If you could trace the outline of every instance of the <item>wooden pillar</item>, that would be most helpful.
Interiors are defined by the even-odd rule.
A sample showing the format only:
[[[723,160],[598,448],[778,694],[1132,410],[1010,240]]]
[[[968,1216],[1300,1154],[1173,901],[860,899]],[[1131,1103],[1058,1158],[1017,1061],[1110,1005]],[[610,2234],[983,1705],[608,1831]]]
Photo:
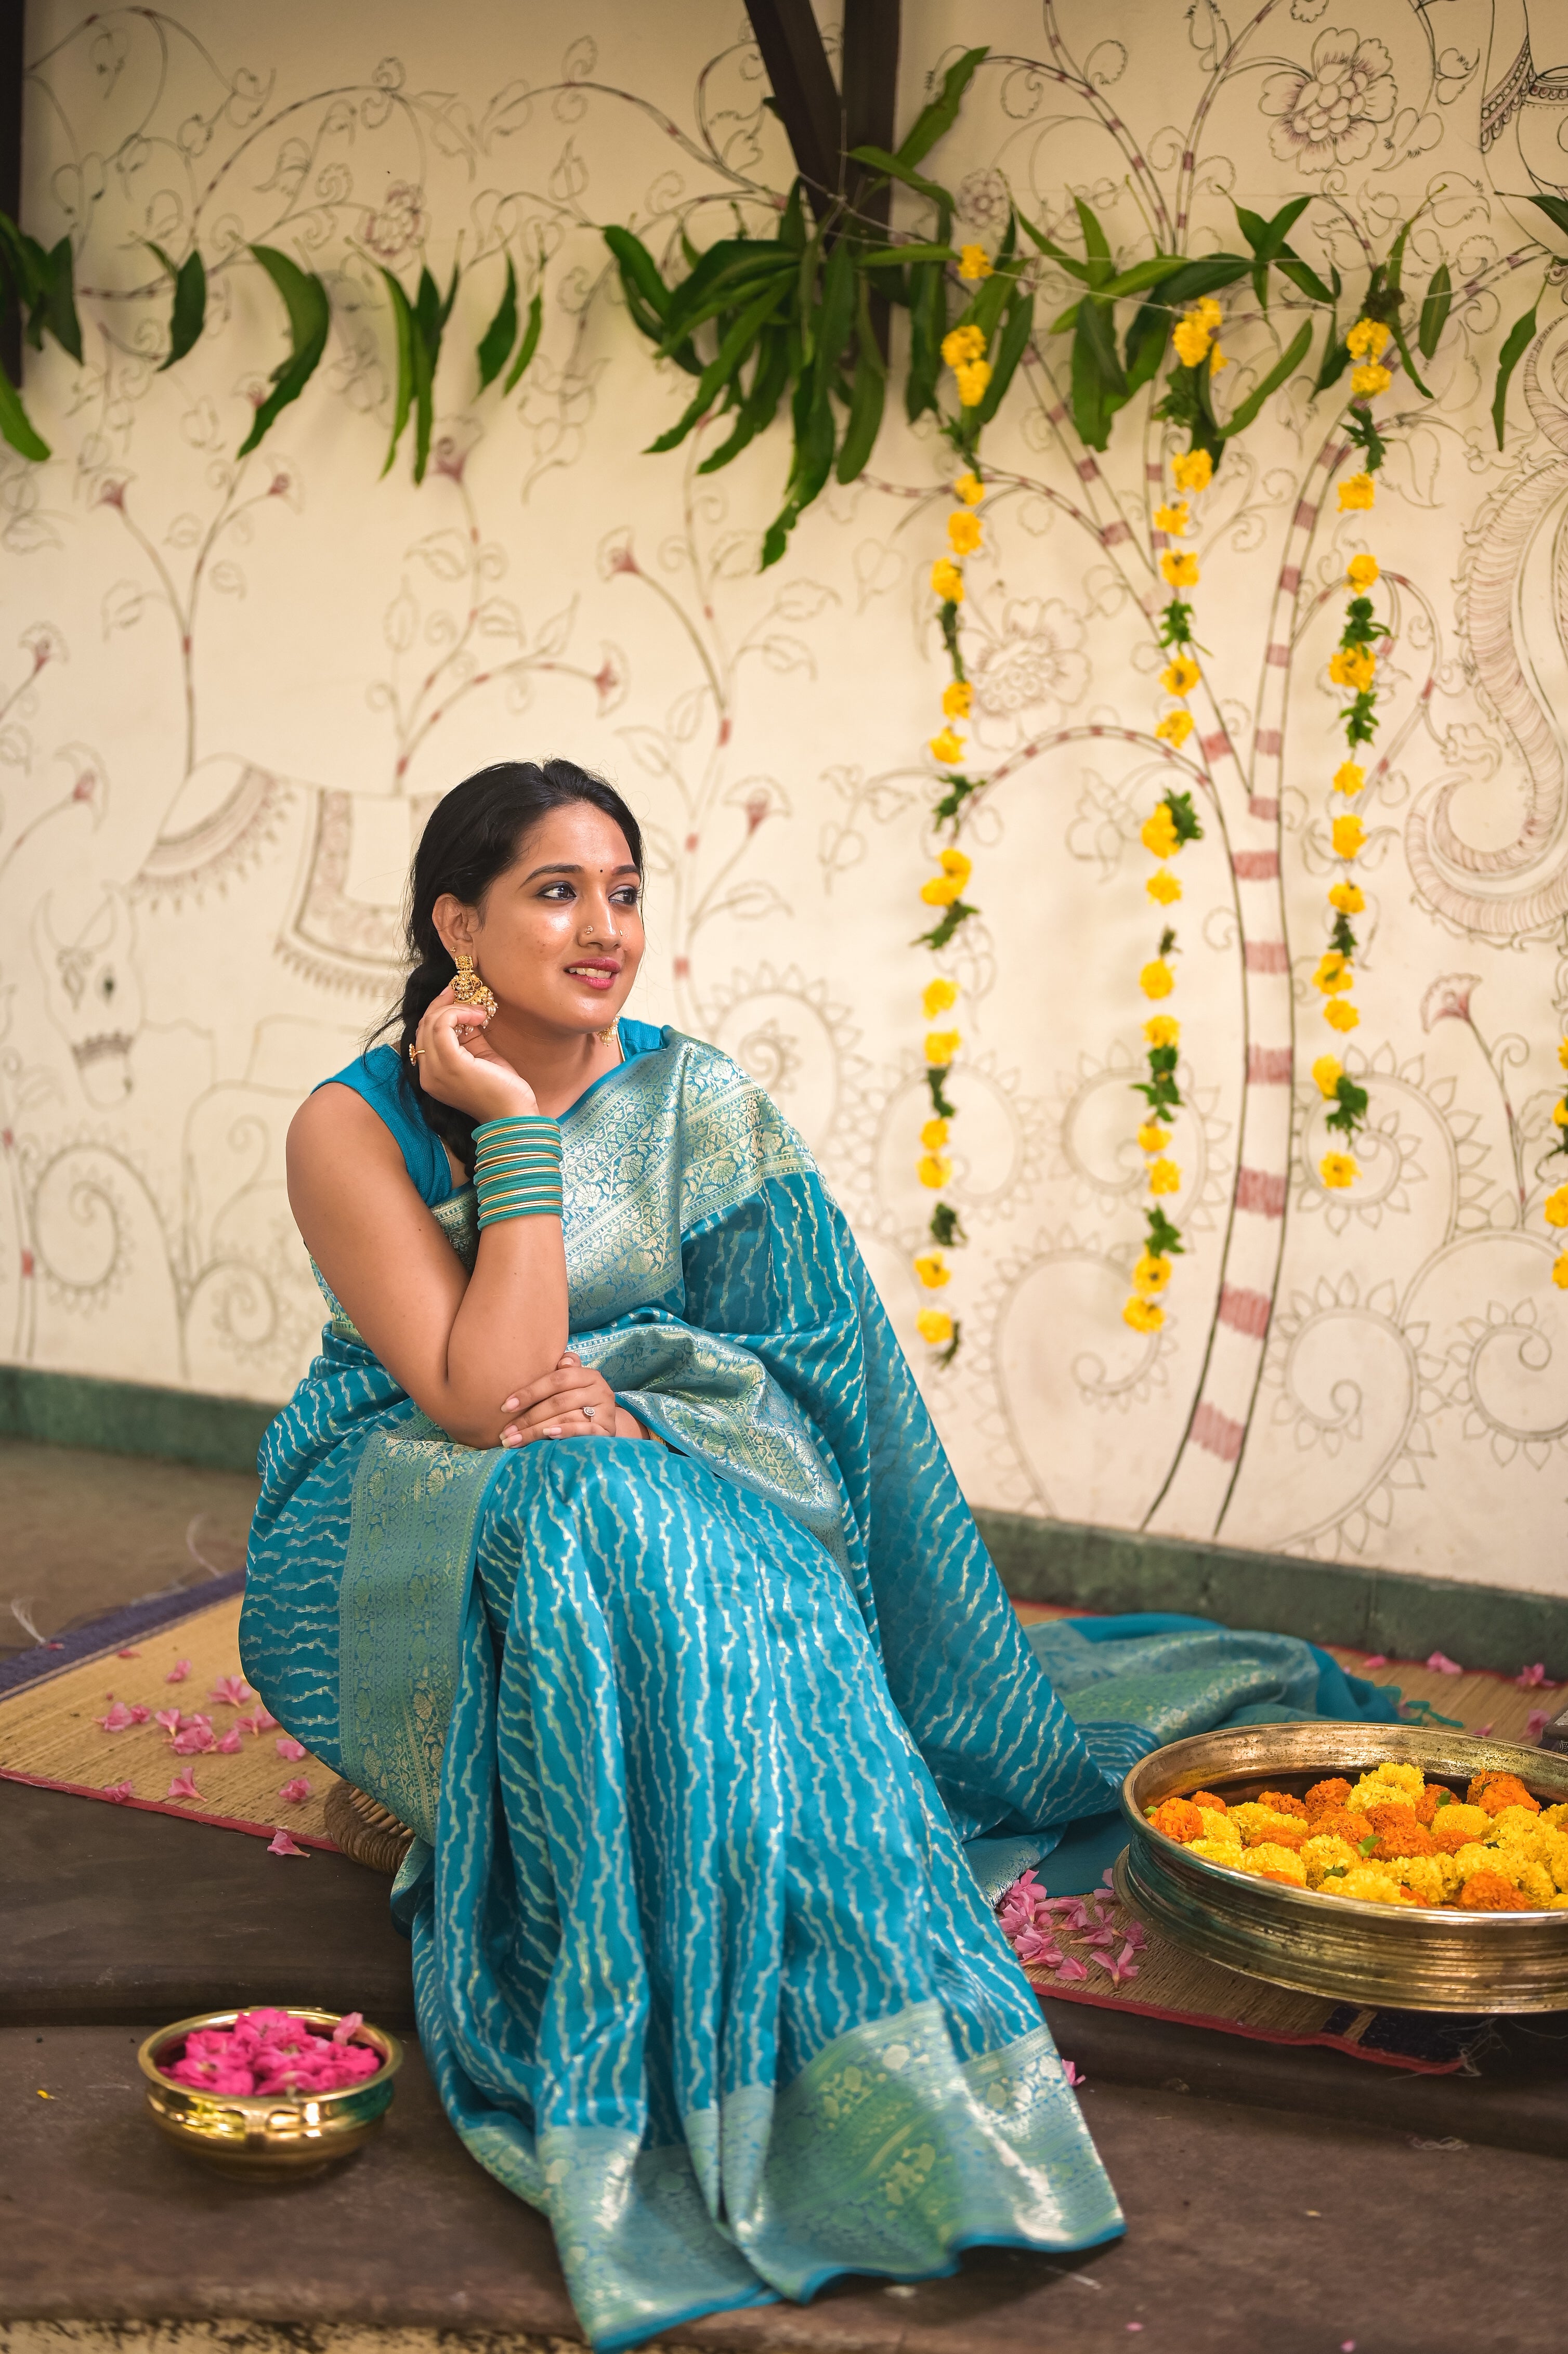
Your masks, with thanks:
[[[24,0],[0,0],[0,209],[16,221],[20,211],[22,104],[25,16]],[[0,364],[14,384],[21,383],[22,321],[19,304],[12,301],[0,305]]]

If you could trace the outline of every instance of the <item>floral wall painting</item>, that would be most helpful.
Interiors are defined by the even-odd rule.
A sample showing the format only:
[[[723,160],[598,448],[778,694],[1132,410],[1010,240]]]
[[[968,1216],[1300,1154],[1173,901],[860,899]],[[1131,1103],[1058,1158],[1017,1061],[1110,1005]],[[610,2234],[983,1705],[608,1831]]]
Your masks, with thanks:
[[[652,949],[641,1012],[716,1040],[776,1093],[851,1216],[972,1500],[997,1508],[1568,1593],[1568,1314],[1563,1038],[1568,1021],[1568,232],[1535,199],[1568,201],[1568,21],[1544,0],[1266,0],[1238,12],[1129,0],[906,0],[896,119],[907,126],[965,49],[987,50],[927,167],[957,197],[952,239],[996,265],[1012,208],[1035,326],[980,449],[984,496],[959,534],[952,447],[891,397],[863,474],[827,485],[759,569],[790,461],[783,419],[714,474],[715,419],[653,456],[693,388],[637,328],[602,230],[628,227],[674,276],[720,236],[774,234],[793,172],[743,15],[704,0],[674,12],[593,0],[567,26],[517,10],[245,8],[233,0],[94,12],[32,0],[21,222],[46,249],[69,237],[83,352],[29,351],[22,397],[48,458],[0,451],[0,1350],[12,1362],[280,1399],[321,1320],[282,1188],[281,1137],[302,1093],[352,1055],[393,993],[401,877],[434,797],[487,758],[561,749],[616,778],[648,823]],[[1059,315],[1089,207],[1120,269],[1158,249],[1201,259],[1302,196],[1292,248],[1351,308],[1406,220],[1409,352],[1377,398],[1376,515],[1346,505],[1348,381],[1317,393],[1320,312],[1287,283],[1215,297],[1230,407],[1264,382],[1308,317],[1318,339],[1177,513],[1176,437],[1137,395],[1088,447]],[[240,456],[291,342],[261,245],[321,281],[328,307],[320,366]],[[400,380],[387,273],[443,293],[457,291],[388,472]],[[1169,1076],[1159,1156],[1178,1171],[1176,1274],[1150,1288],[1146,1087]],[[1378,725],[1351,832],[1341,827],[1346,645],[1373,681]],[[1325,1034],[1319,974],[1339,915],[1354,926],[1357,1024]],[[975,779],[958,869],[941,863],[944,726]],[[1159,631],[1173,592],[1191,600],[1199,685],[1178,694]],[[922,891],[946,876],[977,910],[934,949]],[[202,257],[204,332],[176,360],[182,264]],[[475,360],[511,285],[518,376]],[[931,1152],[955,1236],[928,1284]],[[948,1034],[944,1137],[931,1144],[930,1034]],[[955,670],[932,566],[961,563]],[[1139,984],[1167,927],[1173,993],[1154,1003]],[[918,1334],[935,1303],[963,1332],[950,1363]],[[898,187],[890,235],[914,235],[922,198]]]

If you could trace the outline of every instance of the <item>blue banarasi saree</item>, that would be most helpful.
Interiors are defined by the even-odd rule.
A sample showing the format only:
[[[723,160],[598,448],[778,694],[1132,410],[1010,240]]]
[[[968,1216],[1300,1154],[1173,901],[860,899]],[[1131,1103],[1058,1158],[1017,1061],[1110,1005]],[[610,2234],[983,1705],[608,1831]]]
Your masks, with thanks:
[[[581,1439],[480,1452],[451,1443],[395,1384],[336,1304],[312,1369],[266,1438],[240,1642],[244,1669],[286,1728],[418,1831],[393,1902],[413,1941],[420,2041],[453,2126],[478,2161],[550,2219],[574,2306],[597,2349],[620,2349],[716,2308],[810,2295],[845,2270],[908,2280],[949,2271],[968,2245],[1076,2250],[1118,2234],[1123,2221],[1048,2033],[964,1850],[1018,1871],[1065,1826],[1105,1812],[1130,1729],[1074,1728],[1001,1587],[849,1230],[800,1143],[762,1091],[723,1055],[685,1036],[621,1024],[628,1058],[562,1119],[573,1347],[665,1443]],[[344,1073],[397,1132],[414,1181],[470,1265],[475,1246],[471,1188],[458,1190],[383,1048]]]

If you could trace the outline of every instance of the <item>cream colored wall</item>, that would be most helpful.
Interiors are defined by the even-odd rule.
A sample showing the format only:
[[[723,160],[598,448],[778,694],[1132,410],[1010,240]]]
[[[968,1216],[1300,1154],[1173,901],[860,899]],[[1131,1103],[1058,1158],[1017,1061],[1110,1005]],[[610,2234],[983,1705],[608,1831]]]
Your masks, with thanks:
[[[0,1353],[39,1365],[281,1398],[306,1362],[321,1313],[281,1186],[281,1136],[301,1093],[345,1060],[391,991],[400,877],[429,799],[488,758],[562,751],[614,777],[650,823],[652,957],[636,1010],[719,1041],[765,1081],[820,1154],[912,1352],[923,950],[914,949],[940,662],[926,573],[943,536],[940,446],[892,424],[863,483],[825,496],[766,576],[754,557],[784,478],[779,430],[716,479],[641,451],[686,394],[630,329],[592,223],[688,215],[700,241],[729,225],[728,196],[789,179],[736,6],[593,0],[581,11],[184,0],[166,16],[44,4],[29,5],[25,217],[37,235],[77,237],[88,364],[30,360],[26,398],[54,457],[0,470],[0,924],[5,1157]],[[1287,388],[1207,500],[1198,623],[1244,768],[1269,723],[1284,739],[1277,841],[1298,1020],[1295,1161],[1266,1346],[1217,1312],[1238,1264],[1237,1159],[1246,1066],[1234,881],[1220,822],[1182,863],[1189,1249],[1163,1336],[1142,1341],[1118,1317],[1139,1225],[1131,1073],[1150,928],[1137,828],[1160,787],[1146,751],[1088,730],[1153,724],[1143,442],[1127,421],[1092,479],[1035,366],[987,445],[1002,473],[964,618],[987,759],[1020,756],[970,829],[982,922],[965,932],[957,1193],[973,1238],[951,1292],[967,1337],[957,1365],[922,1378],[972,1498],[997,1505],[1564,1592],[1568,1320],[1540,1212],[1565,983],[1563,735],[1568,442],[1556,281],[1498,455],[1487,417],[1499,334],[1542,284],[1535,254],[1461,306],[1433,370],[1436,402],[1398,430],[1372,530],[1353,539],[1327,506],[1311,539],[1287,672],[1265,660],[1287,532],[1333,419]],[[934,168],[963,188],[969,231],[990,234],[1001,170],[1035,217],[1063,223],[1068,187],[1088,192],[1127,249],[1145,250],[1134,175],[1172,205],[1199,107],[1193,249],[1234,239],[1228,192],[1263,209],[1320,192],[1303,249],[1344,266],[1440,186],[1414,248],[1472,281],[1542,228],[1518,196],[1564,180],[1562,15],[1535,0],[1532,58],[1521,0],[1277,5],[1246,34],[1206,8],[1128,0],[1063,6],[1056,50],[1024,0],[907,0],[902,120],[959,36],[995,49]],[[1358,543],[1401,578],[1357,1039],[1372,1100],[1363,1184],[1328,1197],[1312,1173],[1324,1140],[1307,1066],[1327,1043],[1306,978],[1322,943],[1332,610],[1314,601]],[[367,262],[493,252],[498,230],[549,254],[542,355],[517,395],[475,397],[471,351],[500,289],[493,259],[465,280],[439,385],[437,462],[417,490],[404,459],[378,482],[389,410],[387,317]],[[241,467],[232,458],[281,340],[278,299],[234,247],[270,239],[329,276],[334,338],[318,380]],[[139,239],[185,248],[194,214],[213,278],[214,326],[182,366],[158,375],[164,314]],[[1248,1397],[1239,1470],[1193,1406],[1224,1350]],[[1516,103],[1482,154],[1483,92],[1506,83]]]

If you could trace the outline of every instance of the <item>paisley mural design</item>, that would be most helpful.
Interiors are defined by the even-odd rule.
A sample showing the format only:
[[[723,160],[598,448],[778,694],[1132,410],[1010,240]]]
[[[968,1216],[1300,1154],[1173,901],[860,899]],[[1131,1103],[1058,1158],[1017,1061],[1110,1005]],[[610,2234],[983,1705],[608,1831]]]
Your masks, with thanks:
[[[907,1265],[926,1215],[910,1168],[924,1093],[908,1043],[929,960],[911,947],[930,778],[916,762],[943,668],[926,584],[948,503],[941,450],[890,418],[864,480],[817,502],[776,571],[756,570],[784,465],[777,430],[710,478],[711,427],[670,457],[643,456],[683,398],[627,320],[597,225],[625,220],[656,250],[768,221],[789,182],[789,158],[745,25],[706,0],[671,15],[597,0],[565,54],[547,17],[483,5],[435,23],[409,0],[273,18],[224,0],[103,13],[33,0],[23,217],[37,236],[75,241],[87,359],[30,358],[26,397],[54,457],[0,464],[0,1350],[35,1364],[281,1398],[310,1351],[316,1310],[282,1190],[281,1140],[295,1102],[348,1055],[392,997],[402,876],[433,798],[484,759],[562,750],[616,777],[648,823],[651,955],[639,1012],[715,1040],[773,1091],[839,1193],[906,1336],[921,1304]],[[993,237],[1009,192],[1049,236],[1071,239],[1075,189],[1128,252],[1234,242],[1234,211],[1313,196],[1294,239],[1351,283],[1411,213],[1410,283],[1447,262],[1456,293],[1422,403],[1392,394],[1377,544],[1396,627],[1369,810],[1360,1027],[1343,1060],[1372,1094],[1358,1188],[1329,1195],[1305,1011],[1331,861],[1322,814],[1336,739],[1327,668],[1355,525],[1329,494],[1344,444],[1335,405],[1289,383],[1227,457],[1201,514],[1205,663],[1192,761],[1205,837],[1184,854],[1181,1082],[1186,1258],[1165,1330],[1137,1335],[1119,1317],[1140,1230],[1128,1086],[1139,1055],[1139,816],[1169,778],[1150,626],[1160,450],[1128,410],[1103,455],[1075,440],[1058,340],[1041,334],[986,441],[994,472],[965,616],[977,757],[992,779],[965,840],[986,857],[985,912],[952,945],[966,1014],[953,1192],[971,1240],[952,1260],[964,1354],[921,1377],[972,1499],[1028,1511],[1568,1592],[1568,1310],[1542,1217],[1568,984],[1568,263],[1529,196],[1568,193],[1568,33],[1547,0],[1266,0],[1245,18],[1122,0],[1001,0],[980,29],[947,0],[906,0],[900,120],[969,38],[993,47],[937,157],[969,236]],[[394,380],[378,264],[448,271],[460,245],[465,271],[441,366],[428,479],[379,481]],[[234,458],[277,353],[278,302],[243,250],[263,239],[323,273],[334,314],[322,375],[249,459]],[[540,355],[514,395],[480,391],[472,358],[510,252],[546,293]],[[210,274],[209,332],[166,374],[167,282],[145,251],[196,239]],[[1489,415],[1499,342],[1540,292],[1538,332],[1513,381],[1500,451]],[[1070,296],[1040,259],[1041,322]]]

